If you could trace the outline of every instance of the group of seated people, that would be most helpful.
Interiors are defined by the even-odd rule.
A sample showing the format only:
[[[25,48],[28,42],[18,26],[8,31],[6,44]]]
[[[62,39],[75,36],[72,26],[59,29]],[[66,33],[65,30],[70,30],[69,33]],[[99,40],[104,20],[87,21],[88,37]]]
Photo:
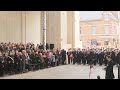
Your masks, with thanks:
[[[79,49],[81,48],[75,49],[76,48],[70,49],[66,52],[64,49],[60,50],[56,49],[57,50],[52,50],[46,49],[48,50],[44,50],[40,47],[42,46],[38,44],[36,46],[32,43],[23,44],[21,43],[2,43],[4,42],[0,43],[0,76],[11,75],[21,73],[23,73],[27,71],[32,71],[46,68],[53,67],[66,64],[67,61],[65,60],[68,60],[68,64],[76,64],[90,65],[94,65],[99,64],[101,67],[101,65],[105,65],[105,67],[108,63],[107,59],[105,58],[108,56],[110,56],[115,66],[116,65],[120,65],[120,50],[116,48],[93,48]],[[66,57],[67,54],[67,59]]]
[[[2,43],[4,42],[0,43],[0,76],[10,75],[22,73],[29,71],[37,70],[46,68],[58,66],[62,64],[65,64],[65,53],[64,55],[65,50],[57,50],[59,49],[53,50],[45,50],[41,49],[40,45],[38,43],[36,47],[33,43],[21,44],[23,43]]]
[[[97,64],[101,66],[104,65],[106,66],[108,63],[107,59],[105,58],[108,56],[110,56],[115,66],[116,65],[118,66],[120,63],[120,50],[117,48],[105,48],[101,47],[103,48],[93,48],[79,49],[69,49],[67,53],[68,57],[68,63],[71,64],[71,63],[74,64],[76,63],[79,64],[87,65],[85,64],[90,65],[95,65]]]

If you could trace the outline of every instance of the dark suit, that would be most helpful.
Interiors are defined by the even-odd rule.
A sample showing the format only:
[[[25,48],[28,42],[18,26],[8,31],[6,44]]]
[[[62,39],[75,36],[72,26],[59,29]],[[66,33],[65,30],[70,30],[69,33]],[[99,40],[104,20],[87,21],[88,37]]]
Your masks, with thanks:
[[[104,52],[101,52],[101,54],[100,52],[98,56],[99,60],[99,65],[102,65],[103,63],[104,56]]]
[[[120,66],[120,51],[117,56],[118,58],[118,63]]]
[[[72,53],[68,52],[67,51],[68,60],[68,64],[70,64],[70,54]]]
[[[81,64],[82,56],[82,52],[80,51],[81,52],[77,52],[77,63],[80,64]]]
[[[112,79],[116,77],[114,77],[113,68],[113,62],[112,59],[109,63],[108,61],[108,64],[106,68],[106,74],[105,78],[108,79]]]
[[[66,51],[64,50],[61,51],[62,61],[63,66],[65,64],[66,56]]]
[[[3,58],[4,57],[0,56],[0,76],[3,76],[4,74],[4,69]]]
[[[13,60],[14,62],[14,57],[12,56],[8,56],[7,61],[7,66],[8,72],[9,74],[13,74],[14,70],[14,65]]]
[[[90,52],[91,53],[87,54],[86,58],[87,60],[87,64],[90,65],[92,61],[92,53]]]
[[[86,63],[87,55],[86,53],[83,53],[82,62],[85,66]]]
[[[14,57],[14,65],[15,63],[14,67],[15,73],[19,73],[20,71],[20,57],[16,55]]]
[[[111,57],[113,61],[114,64],[116,64],[116,57],[114,52],[112,52]]]
[[[95,53],[93,53],[92,60],[93,64],[96,65],[97,58],[97,54]]]

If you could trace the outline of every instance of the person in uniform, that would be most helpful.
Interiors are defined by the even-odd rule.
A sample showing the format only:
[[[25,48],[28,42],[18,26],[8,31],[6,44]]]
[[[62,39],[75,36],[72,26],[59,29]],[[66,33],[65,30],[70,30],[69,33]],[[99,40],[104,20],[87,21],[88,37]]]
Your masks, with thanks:
[[[104,53],[101,49],[100,52],[98,56],[99,60],[99,66],[102,66],[104,57]]]
[[[82,64],[85,65],[86,63],[86,51],[84,50],[82,54]]]
[[[104,52],[104,60],[103,58],[105,66],[107,66],[108,60],[107,61],[106,57],[108,54],[108,53],[105,49]]]
[[[114,49],[111,53],[111,57],[115,66],[116,63],[116,57],[117,53],[115,56],[115,51]]]
[[[97,59],[97,55],[95,51],[93,51],[92,60],[93,64],[96,65]]]
[[[88,49],[86,56],[86,60],[88,65],[90,65],[90,59],[91,61],[90,56],[90,51]]]

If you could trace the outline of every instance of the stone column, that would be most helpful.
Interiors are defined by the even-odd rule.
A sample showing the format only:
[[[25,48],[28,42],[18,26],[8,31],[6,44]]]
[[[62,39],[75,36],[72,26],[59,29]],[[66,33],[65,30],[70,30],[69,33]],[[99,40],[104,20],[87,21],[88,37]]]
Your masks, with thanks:
[[[73,47],[76,48],[80,48],[81,47],[80,42],[80,12],[78,11],[74,11],[74,15],[73,18],[74,16],[73,21],[73,25],[74,29],[73,27],[73,32],[74,36],[73,34],[74,38],[73,36],[73,43],[74,41],[73,45],[74,43]]]
[[[67,47],[67,11],[61,11],[61,24],[60,22],[61,26],[61,49],[65,49],[66,51]]]
[[[22,43],[26,43],[26,11],[21,11],[21,34],[22,32],[21,37],[21,41]]]

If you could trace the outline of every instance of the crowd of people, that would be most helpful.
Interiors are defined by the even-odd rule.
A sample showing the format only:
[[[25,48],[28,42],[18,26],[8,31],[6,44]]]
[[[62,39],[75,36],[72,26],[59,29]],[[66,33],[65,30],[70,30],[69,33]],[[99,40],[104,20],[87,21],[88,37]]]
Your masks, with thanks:
[[[105,70],[106,74],[105,75],[105,79],[114,79],[115,77],[113,71],[113,66],[116,65],[120,70],[120,50],[116,48],[105,48],[107,49],[101,48],[102,49],[96,48],[91,48],[93,49],[86,48],[88,49],[81,49],[83,50],[77,49],[78,50],[72,49],[74,50],[70,49],[69,49],[67,53],[68,57],[68,64],[77,64],[75,63],[80,64],[86,65],[86,64],[90,66],[90,68],[94,67],[92,66],[98,64],[100,66],[104,65],[105,66],[107,67],[102,70]],[[100,79],[100,77],[98,74],[97,78]],[[118,72],[118,76],[119,76],[120,76],[119,74],[120,72]],[[118,77],[119,79],[120,77]]]
[[[88,48],[86,49],[69,49],[67,53],[68,59],[68,64],[72,64],[71,63],[73,64],[78,63],[76,64],[81,64],[86,65],[86,64],[90,65],[94,65],[99,64],[100,66],[104,65],[107,66],[108,62],[109,61],[105,58],[108,56],[110,56],[114,64],[115,65],[119,65],[120,63],[120,50],[116,48],[105,48],[107,49],[103,48],[91,48],[93,49]]]
[[[46,68],[58,66],[62,64],[63,65],[65,64],[66,56],[66,52],[63,48],[63,50],[57,50],[59,49],[53,50],[42,50],[44,49],[40,46],[42,45],[37,44],[36,46],[32,43],[23,44],[21,43],[2,43],[4,42],[0,43],[0,76],[10,75],[22,73],[33,70],[37,70]]]
[[[77,48],[79,49],[72,48],[74,49],[68,49],[67,53],[66,50],[62,49],[62,50],[55,49],[57,50],[48,50],[50,49],[44,50],[41,44],[37,44],[36,46],[32,43],[23,44],[21,43],[2,43],[4,42],[0,43],[0,76],[10,75],[22,73],[29,71],[39,70],[41,69],[63,65],[67,64],[67,60],[68,60],[68,64],[76,64],[90,65],[96,65],[98,64],[100,66],[105,65],[106,67],[109,63],[108,57],[110,58],[114,66],[115,65],[120,65],[120,50],[116,48],[89,48],[83,49]],[[67,59],[66,57],[67,55]]]

